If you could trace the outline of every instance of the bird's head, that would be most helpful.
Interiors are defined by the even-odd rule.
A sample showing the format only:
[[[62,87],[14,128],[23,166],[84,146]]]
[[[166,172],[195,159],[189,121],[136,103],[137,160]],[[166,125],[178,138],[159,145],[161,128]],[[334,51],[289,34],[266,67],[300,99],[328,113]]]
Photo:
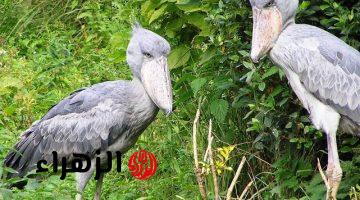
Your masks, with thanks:
[[[132,37],[128,46],[126,54],[128,63],[131,68],[133,75],[141,81],[147,93],[155,104],[168,115],[172,112],[172,91],[170,75],[167,62],[167,57],[170,52],[170,45],[166,40],[154,32],[144,29],[137,22],[133,29]]]
[[[287,27],[288,24],[294,23],[294,19],[299,2],[299,0],[250,0],[252,8],[253,14],[253,32],[252,37],[251,58],[254,62],[258,62],[262,58],[270,51],[277,40],[279,36],[283,29]]]

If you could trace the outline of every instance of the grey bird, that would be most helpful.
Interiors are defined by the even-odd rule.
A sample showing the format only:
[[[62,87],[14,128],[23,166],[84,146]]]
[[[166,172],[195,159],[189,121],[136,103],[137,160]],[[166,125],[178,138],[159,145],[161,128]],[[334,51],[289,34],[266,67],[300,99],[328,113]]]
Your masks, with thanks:
[[[336,199],[336,195],[342,178],[342,170],[340,164],[336,140],[336,134],[338,129],[360,136],[360,53],[355,49],[333,35],[319,28],[304,24],[295,24],[295,17],[299,2],[298,0],[250,0],[253,13],[253,32],[252,39],[251,58],[255,63],[268,54],[270,58],[277,66],[283,69],[292,88],[300,100],[303,106],[310,114],[311,121],[318,130],[326,132],[328,155],[327,176],[327,180],[329,187],[327,187],[327,199]]]
[[[76,91],[49,110],[47,114],[25,131],[14,147],[15,151],[11,151],[5,159],[4,164],[16,170],[19,174],[10,174],[10,177],[18,176],[22,177],[28,172],[36,168],[36,163],[43,159],[52,164],[52,152],[56,151],[59,157],[67,158],[69,165],[74,158],[73,153],[84,154],[91,156],[91,167],[89,171],[82,173],[76,173],[77,192],[76,199],[82,199],[82,192],[95,170],[95,160],[96,152],[100,150],[100,158],[105,158],[107,151],[125,153],[137,140],[141,134],[155,118],[160,108],[168,116],[172,111],[172,90],[169,70],[167,64],[167,57],[170,51],[170,45],[164,38],[136,24],[133,29],[132,36],[126,52],[127,60],[133,74],[133,80],[129,81],[122,80],[105,82],[93,85],[87,88]],[[101,174],[96,184],[96,190],[94,199],[100,199],[101,186],[105,175]],[[102,159],[106,163],[106,159]]]

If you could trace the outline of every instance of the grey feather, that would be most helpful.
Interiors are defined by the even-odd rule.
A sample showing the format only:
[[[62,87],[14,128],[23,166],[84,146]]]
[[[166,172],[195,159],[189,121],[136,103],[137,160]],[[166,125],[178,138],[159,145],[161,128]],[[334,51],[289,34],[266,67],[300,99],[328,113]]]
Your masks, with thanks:
[[[335,108],[339,113],[348,117],[356,123],[360,123],[360,53],[356,50],[331,34],[318,28],[312,26],[299,24],[293,24],[283,31],[271,53],[272,60],[275,62],[281,62],[280,66],[285,65],[298,74],[305,87],[323,102]]]
[[[64,157],[71,158],[72,153],[84,153],[88,152],[90,156],[94,156],[96,150],[100,149],[105,150],[115,143],[120,137],[127,138],[131,145],[135,143],[136,139],[154,118],[158,111],[158,109],[148,96],[138,79],[133,81],[120,81],[106,82],[94,85],[92,87],[78,91],[63,100],[55,106],[39,121],[31,127],[22,135],[22,139],[15,146],[23,155],[15,155],[11,152],[6,159],[5,164],[19,170],[20,176],[35,168],[36,162],[40,159],[50,159],[52,151],[56,151],[60,157]],[[126,145],[123,147],[118,145],[117,149],[121,150],[129,147]],[[132,137],[126,137],[131,133]],[[123,141],[124,145],[128,142]],[[134,116],[143,116],[140,118]],[[123,137],[122,134],[128,135]],[[67,162],[71,162],[70,158]]]

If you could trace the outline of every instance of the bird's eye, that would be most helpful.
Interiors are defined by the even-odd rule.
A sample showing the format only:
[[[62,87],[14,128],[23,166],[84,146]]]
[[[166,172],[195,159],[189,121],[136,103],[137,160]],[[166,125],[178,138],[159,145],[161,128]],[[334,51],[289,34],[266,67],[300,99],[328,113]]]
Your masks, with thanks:
[[[148,58],[151,58],[153,56],[149,53],[146,52],[142,54]]]
[[[265,8],[269,8],[275,6],[275,0],[271,0],[263,7]]]

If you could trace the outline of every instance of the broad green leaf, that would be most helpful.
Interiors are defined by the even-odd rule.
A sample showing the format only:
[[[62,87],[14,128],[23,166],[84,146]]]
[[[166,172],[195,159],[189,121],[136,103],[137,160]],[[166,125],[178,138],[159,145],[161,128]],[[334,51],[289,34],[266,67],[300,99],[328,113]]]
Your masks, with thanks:
[[[141,9],[141,13],[142,15],[147,17],[150,18],[150,17],[157,7],[160,6],[162,2],[159,0],[148,0],[150,1],[146,1],[144,2],[146,3],[142,4]]]
[[[167,36],[171,38],[174,38],[175,37],[177,32],[180,31],[185,21],[183,18],[178,18],[176,19],[171,21],[167,24],[165,29],[166,33]]]
[[[205,63],[209,61],[215,56],[216,56],[216,49],[214,48],[210,48],[212,49],[209,49],[204,53],[201,55],[199,65],[203,65]]]
[[[204,86],[207,81],[207,79],[205,78],[197,78],[199,79],[194,79],[196,80],[192,81],[190,85],[194,93],[194,96],[196,96],[196,95],[200,89]]]
[[[265,79],[277,73],[278,73],[279,69],[278,67],[274,66],[270,68],[271,69],[265,70],[267,71],[263,74],[262,79]]]
[[[229,105],[227,101],[221,99],[217,99],[211,103],[210,108],[211,113],[215,118],[218,122],[223,122],[225,119],[228,111]]]
[[[199,0],[177,0],[177,2],[176,4],[178,8],[186,12],[193,12],[200,11],[202,10],[201,3]]]
[[[254,69],[254,67],[253,63],[248,62],[244,61],[243,62],[244,67],[246,67],[248,69]]]
[[[311,5],[311,2],[309,1],[303,1],[300,5],[299,7],[301,7],[299,8],[303,10],[307,8]]]
[[[265,82],[261,82],[258,86],[258,88],[260,91],[264,91],[264,90],[266,86]]]
[[[206,22],[205,17],[206,19],[206,15],[203,13],[196,12],[189,14],[186,18],[188,21],[188,23],[193,25],[197,27],[201,30],[200,36],[206,36],[210,35],[211,31],[210,28],[211,28],[210,24]]]
[[[170,69],[176,68],[184,65],[187,63],[190,57],[190,49],[189,47],[185,45],[181,45],[173,50],[172,51],[169,56],[168,58],[169,66]]]
[[[150,18],[149,23],[150,24],[162,16],[163,16],[166,11],[166,10],[168,6],[168,4],[163,4],[161,7],[153,12]]]

